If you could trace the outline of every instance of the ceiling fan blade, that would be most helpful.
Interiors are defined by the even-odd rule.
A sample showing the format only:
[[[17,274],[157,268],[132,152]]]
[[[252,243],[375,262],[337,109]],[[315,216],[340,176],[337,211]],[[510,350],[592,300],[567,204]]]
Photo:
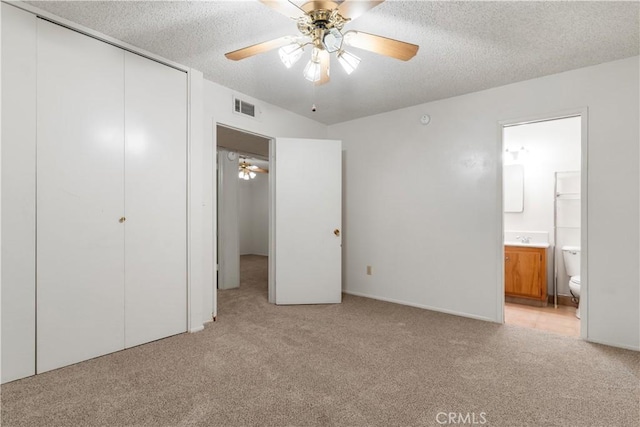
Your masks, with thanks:
[[[262,173],[268,173],[268,170],[252,164],[248,163],[246,159],[241,159],[241,161],[239,165],[239,171],[249,173],[249,172]]]
[[[366,12],[377,6],[385,0],[368,1],[354,0],[346,0],[338,6],[338,12],[345,18],[353,20],[357,18]]]
[[[298,18],[304,16],[305,12],[296,5],[289,1],[285,0],[258,0],[263,4],[276,11],[288,17],[294,18]]]
[[[289,36],[285,36],[276,39],[260,43],[230,52],[226,53],[225,56],[229,59],[237,61],[284,46],[289,44],[293,42],[293,39]]]
[[[351,30],[344,33],[346,43],[351,46],[401,60],[407,61],[415,56],[420,46],[417,45],[363,32]]]
[[[324,49],[317,52],[320,60],[320,79],[314,83],[316,85],[321,85],[329,82],[330,80],[329,76],[330,70],[330,53]]]

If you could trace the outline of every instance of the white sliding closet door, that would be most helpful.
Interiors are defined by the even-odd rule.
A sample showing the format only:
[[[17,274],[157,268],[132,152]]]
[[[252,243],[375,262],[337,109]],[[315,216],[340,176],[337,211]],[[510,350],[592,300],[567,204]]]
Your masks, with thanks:
[[[124,225],[118,221],[123,216],[124,186],[124,50],[39,19],[38,23],[37,106],[37,372],[43,372],[124,348]]]
[[[186,243],[187,220],[186,216],[187,198],[186,194],[187,148],[187,74],[131,53],[125,54],[125,101],[126,145],[125,214],[126,218],[125,265],[126,348],[187,331]]]
[[[1,189],[2,213],[2,243],[1,247],[2,267],[2,314],[1,328],[2,346],[2,383],[35,374],[35,310],[36,194],[36,45],[36,19],[34,15],[2,2],[2,50],[2,155],[2,185]]]

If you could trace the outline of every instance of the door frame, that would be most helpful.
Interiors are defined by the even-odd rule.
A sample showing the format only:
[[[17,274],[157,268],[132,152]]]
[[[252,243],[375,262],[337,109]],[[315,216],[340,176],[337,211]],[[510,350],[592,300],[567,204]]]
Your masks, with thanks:
[[[268,301],[271,305],[276,303],[276,298],[275,275],[276,271],[275,254],[275,233],[276,215],[275,202],[276,190],[275,143],[276,145],[275,138],[272,138],[269,143],[269,180],[268,185],[269,189],[268,204],[269,215],[268,250]]]
[[[580,335],[582,339],[588,340],[589,287],[588,270],[588,174],[588,107],[581,107],[561,111],[498,121],[497,130],[498,135],[497,154],[497,198],[498,228],[499,232],[496,236],[496,246],[499,259],[497,263],[498,269],[497,273],[498,281],[496,300],[497,313],[496,318],[498,323],[504,323],[505,294],[504,273],[504,203],[503,198],[504,136],[503,131],[505,127],[535,123],[573,117],[581,117],[581,211],[581,228],[580,232],[581,250],[581,293],[580,297],[581,301]]]

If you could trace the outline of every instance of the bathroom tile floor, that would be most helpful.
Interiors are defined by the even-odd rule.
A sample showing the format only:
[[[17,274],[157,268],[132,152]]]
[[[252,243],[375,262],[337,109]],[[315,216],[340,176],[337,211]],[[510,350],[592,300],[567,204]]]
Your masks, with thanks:
[[[511,303],[505,303],[505,323],[508,324],[543,330],[561,335],[579,337],[580,335],[580,320],[575,317],[575,307],[559,305],[557,309],[550,305],[546,307],[535,307],[526,305]]]

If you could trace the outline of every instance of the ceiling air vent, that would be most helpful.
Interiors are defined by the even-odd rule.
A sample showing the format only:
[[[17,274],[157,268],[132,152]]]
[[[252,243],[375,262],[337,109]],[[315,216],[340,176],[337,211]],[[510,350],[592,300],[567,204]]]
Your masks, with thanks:
[[[259,111],[256,106],[253,104],[235,97],[234,98],[234,111],[235,113],[254,118],[257,118]]]

